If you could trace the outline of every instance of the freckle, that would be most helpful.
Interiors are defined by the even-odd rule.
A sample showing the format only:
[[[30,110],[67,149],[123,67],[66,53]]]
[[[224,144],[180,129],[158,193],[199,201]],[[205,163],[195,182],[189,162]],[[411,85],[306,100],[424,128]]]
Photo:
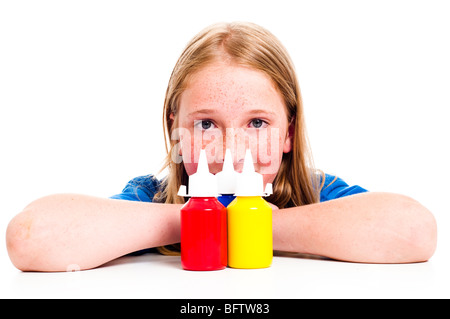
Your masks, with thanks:
[[[27,217],[21,224],[21,226],[22,226],[18,232],[20,238],[25,239],[29,239],[31,235],[31,230],[33,222],[33,220],[31,216]]]
[[[28,224],[27,226],[26,224],[26,239],[29,239],[30,237],[31,229],[32,221],[30,220]]]

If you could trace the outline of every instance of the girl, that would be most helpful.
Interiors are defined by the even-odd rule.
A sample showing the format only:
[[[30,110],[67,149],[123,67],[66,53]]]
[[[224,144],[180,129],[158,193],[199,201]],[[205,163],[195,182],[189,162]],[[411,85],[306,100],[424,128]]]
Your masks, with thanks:
[[[241,171],[245,148],[251,148],[256,170],[264,175],[264,183],[273,183],[274,191],[268,200],[276,210],[273,214],[273,242],[275,250],[313,254],[345,261],[376,263],[404,263],[426,261],[433,255],[436,245],[436,223],[432,214],[415,200],[401,195],[369,192],[358,186],[348,186],[342,179],[314,171],[307,143],[300,90],[292,62],[283,46],[271,33],[257,25],[247,23],[215,24],[204,30],[191,40],[177,62],[170,78],[164,104],[164,124],[167,153],[164,169],[169,173],[161,182],[151,175],[136,178],[130,181],[122,192],[108,199],[72,194],[51,195],[34,201],[11,221],[7,230],[7,243],[9,255],[14,265],[23,271],[64,271],[75,264],[81,269],[93,268],[120,256],[134,252],[157,247],[159,251],[168,254],[178,249],[180,223],[179,212],[185,199],[176,195],[180,185],[186,185],[188,176],[196,172],[199,150],[204,147],[207,151],[210,171],[214,173],[221,171],[225,147],[232,149],[235,170]]]

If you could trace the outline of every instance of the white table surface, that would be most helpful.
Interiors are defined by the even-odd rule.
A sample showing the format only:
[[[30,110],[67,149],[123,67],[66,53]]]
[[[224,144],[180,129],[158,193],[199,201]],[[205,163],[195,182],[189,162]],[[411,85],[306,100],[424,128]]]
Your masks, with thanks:
[[[450,217],[448,213],[450,207],[444,195],[439,200],[429,201],[425,204],[435,213],[438,225],[438,244],[436,252],[428,262],[411,264],[366,264],[342,262],[299,255],[275,256],[271,267],[266,269],[244,270],[227,268],[219,271],[205,272],[186,271],[181,268],[180,257],[172,257],[156,254],[148,254],[136,257],[122,257],[98,268],[86,271],[53,273],[21,272],[12,265],[7,254],[4,233],[12,214],[0,214],[1,233],[0,240],[0,298],[187,298],[219,298],[223,299],[238,298],[404,298],[450,298]],[[1,211],[8,212],[18,211],[19,200],[9,200],[9,206],[3,203]]]
[[[448,261],[437,256],[425,263],[388,265],[378,264],[364,264],[341,262],[296,255],[274,257],[272,266],[266,269],[244,270],[227,268],[219,271],[205,272],[186,271],[181,268],[180,257],[164,256],[157,254],[148,254],[136,257],[122,257],[96,269],[86,271],[51,273],[20,272],[13,267],[3,264],[0,293],[2,298],[194,298],[373,298],[450,298],[450,279],[447,271],[449,265]]]

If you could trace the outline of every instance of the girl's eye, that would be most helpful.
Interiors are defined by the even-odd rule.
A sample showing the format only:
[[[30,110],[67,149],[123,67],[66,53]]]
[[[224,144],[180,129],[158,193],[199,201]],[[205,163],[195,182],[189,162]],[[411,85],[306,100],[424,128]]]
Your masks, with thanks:
[[[267,122],[261,119],[253,119],[252,121],[251,119],[250,125],[251,127],[259,129],[257,128],[263,128],[267,126]]]
[[[209,120],[198,120],[194,122],[194,126],[202,130],[207,130],[213,128],[214,126],[213,122]]]

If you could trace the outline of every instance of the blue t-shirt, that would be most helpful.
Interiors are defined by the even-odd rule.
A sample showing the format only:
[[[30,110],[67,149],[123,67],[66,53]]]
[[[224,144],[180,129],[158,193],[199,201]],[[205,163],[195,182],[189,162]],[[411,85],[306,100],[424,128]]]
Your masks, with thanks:
[[[161,189],[161,182],[152,175],[139,176],[129,181],[121,193],[110,197],[112,199],[129,200],[133,201],[152,202],[155,194]],[[320,202],[322,202],[360,193],[367,192],[367,190],[357,185],[350,186],[340,178],[332,175],[325,174],[325,182],[320,194]]]
[[[112,199],[113,199],[148,202],[152,202],[155,195],[161,189],[162,185],[160,180],[150,174],[148,175],[136,177],[129,181],[121,193],[110,197]],[[368,191],[358,185],[350,186],[342,180],[342,179],[332,175],[325,174],[325,181],[320,194],[320,201],[323,202],[334,199],[360,193],[366,192]],[[153,248],[148,249],[145,249],[129,254],[134,256],[157,251]]]

